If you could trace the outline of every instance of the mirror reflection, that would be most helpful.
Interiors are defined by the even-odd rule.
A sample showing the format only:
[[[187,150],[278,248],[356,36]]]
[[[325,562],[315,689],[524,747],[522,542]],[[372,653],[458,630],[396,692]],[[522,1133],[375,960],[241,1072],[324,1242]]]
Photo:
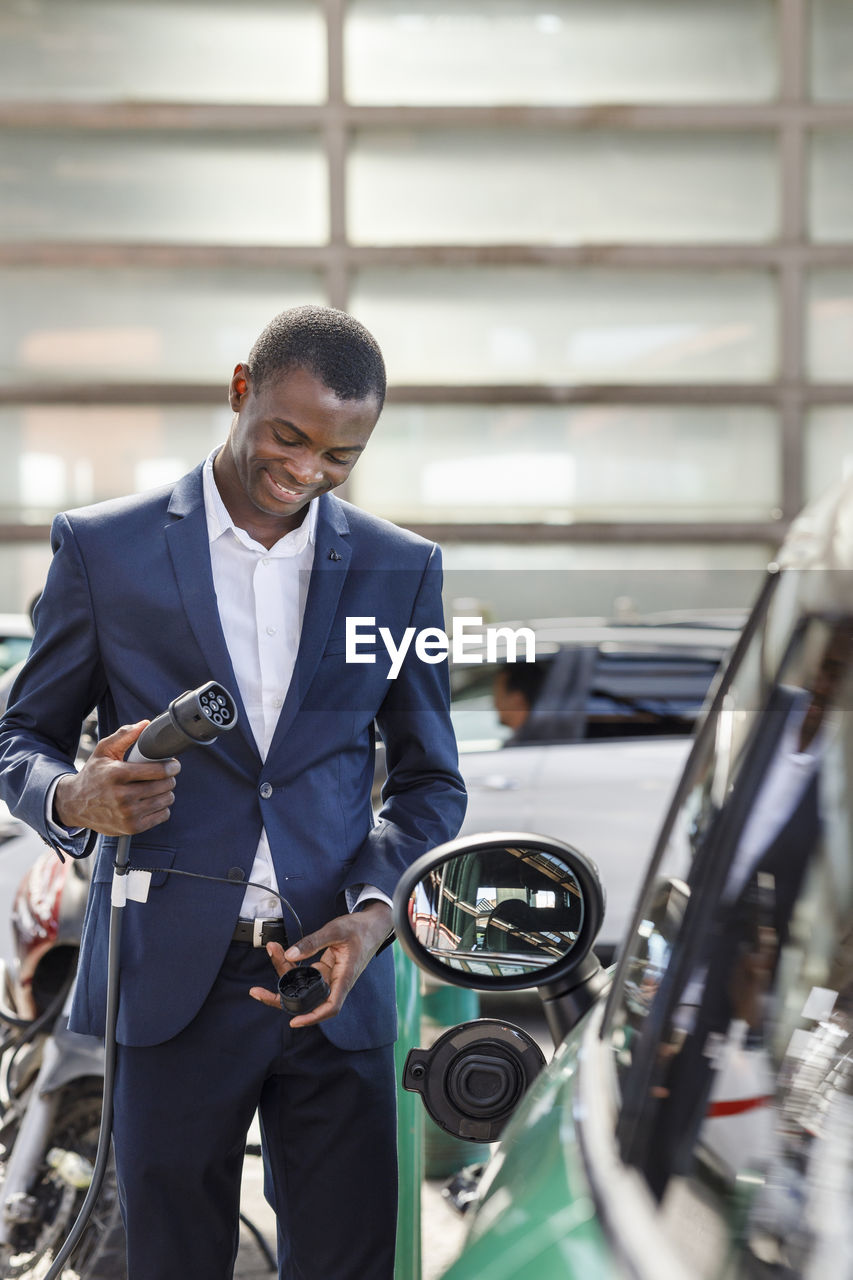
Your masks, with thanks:
[[[515,977],[543,969],[565,956],[575,945],[584,920],[583,892],[575,876],[558,858],[536,847],[503,846],[458,854],[431,871],[415,887],[408,905],[414,935],[431,956],[449,968],[473,974]]]

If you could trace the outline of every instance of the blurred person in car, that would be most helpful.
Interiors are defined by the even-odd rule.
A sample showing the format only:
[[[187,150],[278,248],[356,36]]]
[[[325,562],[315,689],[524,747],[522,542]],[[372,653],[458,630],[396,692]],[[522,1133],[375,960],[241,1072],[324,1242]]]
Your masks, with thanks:
[[[517,741],[528,720],[533,707],[542,690],[547,668],[538,662],[507,663],[496,675],[493,683],[492,696],[500,723],[514,732],[508,742]]]

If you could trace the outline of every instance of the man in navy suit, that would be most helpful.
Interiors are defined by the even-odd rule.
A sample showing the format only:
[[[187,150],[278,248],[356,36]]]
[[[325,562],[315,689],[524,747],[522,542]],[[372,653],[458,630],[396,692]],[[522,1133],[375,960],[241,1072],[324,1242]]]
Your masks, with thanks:
[[[421,853],[457,833],[466,804],[449,717],[446,665],[419,660],[413,649],[393,679],[386,647],[359,647],[359,662],[347,662],[347,618],[372,619],[399,642],[407,628],[442,627],[440,554],[435,546],[332,497],[367,444],[383,403],[386,376],[379,347],[363,327],[343,312],[310,306],[276,316],[235,371],[228,390],[234,419],[226,444],[173,487],[60,515],[53,526],[54,558],[37,612],[34,645],[0,727],[0,787],[8,805],[59,851],[78,857],[97,849],[71,1020],[72,1030],[103,1034],[110,887],[117,837],[132,833],[131,865],[147,874],[147,901],[128,900],[123,914],[115,1119],[117,1173],[127,1231],[130,1280],[228,1280],[236,1256],[242,1153],[252,1115],[260,1110],[268,1196],[278,1216],[280,1277],[290,1280],[392,1280],[396,1210],[394,1000],[390,898],[401,871]],[[165,762],[128,762],[123,759],[145,724],[177,695],[210,679],[233,691],[239,725],[214,743]],[[276,976],[312,956],[330,984],[331,996],[312,1012],[288,1019],[274,994]],[[81,722],[94,706],[98,709],[101,742],[78,772],[73,763]],[[374,724],[385,742],[388,776],[378,817],[373,815]],[[170,874],[171,869],[223,877],[229,885]]]

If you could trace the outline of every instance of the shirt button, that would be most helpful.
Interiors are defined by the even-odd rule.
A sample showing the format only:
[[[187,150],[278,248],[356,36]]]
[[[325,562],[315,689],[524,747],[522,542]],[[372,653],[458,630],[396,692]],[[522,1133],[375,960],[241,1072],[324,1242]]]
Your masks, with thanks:
[[[263,558],[261,562],[263,566],[268,566],[270,562],[270,558]]]
[[[276,633],[276,628],[271,626],[266,626],[266,634],[269,636],[274,636]]]
[[[275,709],[280,709],[283,705],[283,699],[280,697],[276,697],[272,699],[272,707]]]
[[[267,908],[275,912],[279,906],[278,899],[274,897],[270,897],[266,902]]]
[[[260,785],[259,792],[260,796],[265,799],[270,798],[273,792],[273,787],[267,782]]]

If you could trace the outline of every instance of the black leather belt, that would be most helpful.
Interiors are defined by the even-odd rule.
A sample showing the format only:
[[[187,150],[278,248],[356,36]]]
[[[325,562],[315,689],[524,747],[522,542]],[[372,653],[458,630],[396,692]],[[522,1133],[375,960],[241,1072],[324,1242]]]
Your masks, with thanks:
[[[239,920],[232,936],[232,941],[248,944],[257,947],[264,947],[270,942],[276,942],[287,948],[288,940],[284,924],[281,918],[266,919]]]

